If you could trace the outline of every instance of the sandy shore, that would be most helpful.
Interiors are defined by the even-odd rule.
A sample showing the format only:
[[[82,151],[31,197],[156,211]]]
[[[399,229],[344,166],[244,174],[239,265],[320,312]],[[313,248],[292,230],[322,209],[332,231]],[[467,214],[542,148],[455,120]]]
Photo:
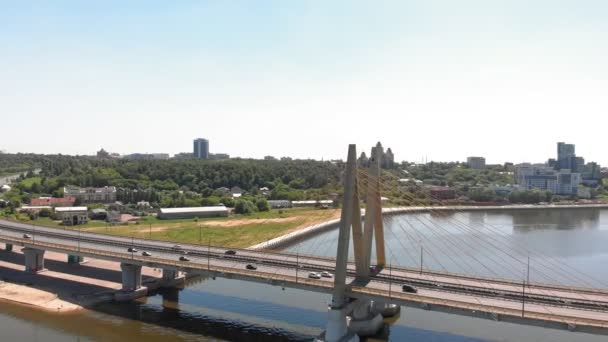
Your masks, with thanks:
[[[24,271],[24,257],[19,247],[15,246],[14,250],[10,252],[4,250],[4,245],[0,243],[0,300],[35,307],[43,310],[55,312],[69,312],[81,309],[101,302],[110,301],[114,298],[114,293],[121,289],[121,276],[120,263],[101,260],[87,259],[85,263],[80,265],[68,264],[66,255],[49,251],[45,252],[45,264],[46,270],[37,274],[28,273]],[[162,270],[142,267],[143,283],[155,282],[162,277]]]

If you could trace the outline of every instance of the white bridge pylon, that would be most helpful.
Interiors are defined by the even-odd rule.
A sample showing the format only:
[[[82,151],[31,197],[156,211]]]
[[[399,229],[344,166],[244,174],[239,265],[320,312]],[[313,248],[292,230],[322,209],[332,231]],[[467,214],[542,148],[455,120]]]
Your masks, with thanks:
[[[339,230],[334,287],[327,328],[324,341],[354,341],[358,340],[356,333],[375,333],[382,324],[382,316],[372,309],[373,305],[368,301],[354,301],[347,297],[346,292],[347,287],[346,282],[350,238],[352,229],[353,243],[357,280],[364,280],[369,279],[372,253],[372,240],[375,240],[377,266],[385,266],[385,246],[380,191],[380,178],[381,152],[374,147],[370,161],[370,170],[367,182],[365,219],[363,225],[361,220],[362,214],[359,195],[359,183],[356,145],[349,145],[347,164],[344,177],[344,195]],[[351,315],[349,328],[346,317]]]

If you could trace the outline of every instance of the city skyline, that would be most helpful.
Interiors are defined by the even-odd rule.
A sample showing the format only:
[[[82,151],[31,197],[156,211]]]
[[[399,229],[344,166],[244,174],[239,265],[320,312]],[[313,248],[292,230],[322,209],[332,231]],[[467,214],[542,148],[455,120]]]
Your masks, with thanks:
[[[6,48],[0,58],[0,119],[9,127],[24,127],[28,135],[17,129],[4,129],[1,149],[10,152],[93,154],[101,148],[124,153],[164,152],[172,154],[189,151],[189,140],[203,133],[214,145],[214,149],[238,157],[289,156],[294,158],[345,159],[348,143],[371,147],[378,141],[394,148],[397,160],[465,161],[468,155],[485,156],[488,163],[542,161],[556,141],[573,141],[589,160],[608,165],[600,140],[591,129],[606,122],[608,68],[603,60],[608,48],[604,35],[608,5],[601,1],[527,2],[518,0],[500,4],[469,0],[458,4],[449,1],[364,3],[359,1],[316,4],[272,1],[265,5],[241,3],[191,2],[164,4],[157,2],[106,2],[97,4],[62,2],[6,5],[0,16],[3,27],[0,38]],[[53,132],[43,122],[56,122]]]

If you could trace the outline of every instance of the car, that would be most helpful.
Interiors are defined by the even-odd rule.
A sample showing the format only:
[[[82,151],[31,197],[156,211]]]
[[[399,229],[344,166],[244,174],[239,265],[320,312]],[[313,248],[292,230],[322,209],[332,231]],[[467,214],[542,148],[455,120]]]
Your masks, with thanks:
[[[129,247],[131,248],[128,248],[128,252],[132,253],[136,253],[139,251],[133,247]]]
[[[326,271],[322,271],[324,272],[321,272],[321,276],[325,278],[332,278],[332,274]]]
[[[235,255],[238,253],[234,250],[226,250],[224,254],[229,255]]]
[[[191,260],[187,257],[185,256],[184,256],[180,256],[179,259],[179,261],[185,261],[187,262]]]
[[[31,236],[27,234],[23,234],[23,238],[28,239],[32,238],[31,237]]]
[[[257,266],[256,266],[252,264],[248,264],[247,266],[246,264],[246,269],[251,270],[257,270]]]
[[[377,267],[372,265],[373,266],[369,266],[369,270],[372,275],[376,273],[377,271]]]
[[[152,254],[150,252],[144,251],[142,252],[142,256],[151,256]]]
[[[402,287],[402,291],[404,292],[411,293],[417,293],[417,289],[414,287],[410,285],[406,284],[405,283]]]
[[[308,276],[309,278],[314,279],[321,279],[322,275],[320,273],[316,272],[310,272]]]
[[[329,206],[325,204],[323,205],[322,205],[318,208],[324,210],[329,209]]]

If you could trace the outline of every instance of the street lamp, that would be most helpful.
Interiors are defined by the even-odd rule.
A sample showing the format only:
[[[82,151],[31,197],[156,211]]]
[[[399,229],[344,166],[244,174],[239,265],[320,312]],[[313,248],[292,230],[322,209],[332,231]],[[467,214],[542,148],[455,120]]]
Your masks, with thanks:
[[[420,273],[422,276],[423,270],[423,254],[424,250],[423,249],[423,245],[421,241],[420,240],[421,245],[420,246],[421,250],[420,255]]]

